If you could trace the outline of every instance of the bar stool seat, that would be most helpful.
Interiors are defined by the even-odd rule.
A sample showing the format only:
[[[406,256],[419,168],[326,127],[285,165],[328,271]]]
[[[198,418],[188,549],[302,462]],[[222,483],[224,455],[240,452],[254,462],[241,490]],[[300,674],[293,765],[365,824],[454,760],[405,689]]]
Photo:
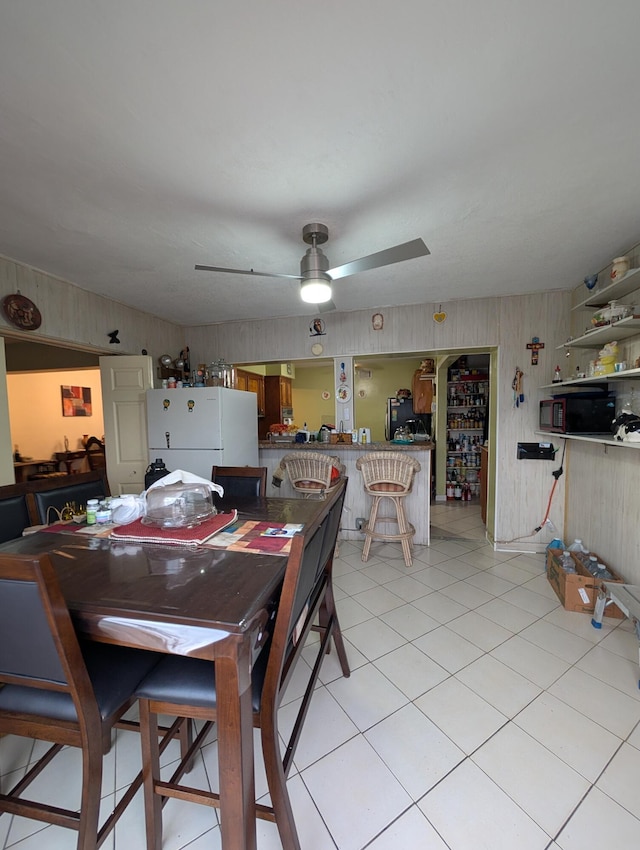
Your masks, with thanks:
[[[372,497],[371,511],[367,523],[364,528],[365,540],[361,561],[367,562],[369,556],[371,544],[373,540],[401,543],[406,566],[412,566],[411,538],[415,535],[415,528],[407,519],[404,508],[404,499],[411,490],[414,476],[421,468],[420,463],[409,455],[401,452],[384,452],[367,453],[358,458],[355,466],[362,473],[365,492]],[[388,499],[392,504],[395,511],[395,515],[382,515],[378,512],[383,499]],[[397,532],[379,530],[378,525],[397,525]]]

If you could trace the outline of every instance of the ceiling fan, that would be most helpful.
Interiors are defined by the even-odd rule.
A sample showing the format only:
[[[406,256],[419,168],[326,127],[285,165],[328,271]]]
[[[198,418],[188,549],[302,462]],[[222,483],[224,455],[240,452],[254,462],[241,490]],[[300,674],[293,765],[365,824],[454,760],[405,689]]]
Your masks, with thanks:
[[[302,231],[303,241],[310,246],[300,261],[300,274],[296,275],[261,272],[252,269],[244,270],[202,265],[194,265],[197,270],[293,279],[301,281],[301,297],[304,302],[318,305],[321,312],[336,309],[332,299],[331,284],[334,280],[367,270],[381,267],[426,255],[430,252],[423,240],[418,238],[372,254],[330,269],[328,259],[319,246],[327,242],[329,235],[328,227],[320,223],[309,223],[304,226]]]

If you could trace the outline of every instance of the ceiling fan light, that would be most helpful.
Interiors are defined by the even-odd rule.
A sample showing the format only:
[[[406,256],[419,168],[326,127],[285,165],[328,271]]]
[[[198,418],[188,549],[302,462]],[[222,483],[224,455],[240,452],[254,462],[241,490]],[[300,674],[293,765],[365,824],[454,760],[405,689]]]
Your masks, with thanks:
[[[331,299],[332,295],[332,291],[328,282],[321,278],[310,278],[302,282],[300,292],[302,300],[306,303],[315,304],[325,303]]]

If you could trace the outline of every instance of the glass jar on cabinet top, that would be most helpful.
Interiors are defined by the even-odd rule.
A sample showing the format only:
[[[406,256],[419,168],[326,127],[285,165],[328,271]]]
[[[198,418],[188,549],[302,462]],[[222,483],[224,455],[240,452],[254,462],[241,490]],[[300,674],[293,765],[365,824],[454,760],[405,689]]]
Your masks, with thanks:
[[[210,364],[209,371],[209,384],[212,386],[218,386],[222,387],[233,388],[234,384],[234,367],[222,358]]]

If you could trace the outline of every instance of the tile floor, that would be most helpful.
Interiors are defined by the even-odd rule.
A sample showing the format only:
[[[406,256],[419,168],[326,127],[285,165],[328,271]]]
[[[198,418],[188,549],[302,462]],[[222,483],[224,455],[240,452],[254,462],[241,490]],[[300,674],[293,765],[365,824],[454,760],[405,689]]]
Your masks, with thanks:
[[[303,850],[394,850],[411,847],[420,850],[600,850],[604,847],[636,848],[640,843],[640,699],[637,642],[629,622],[607,618],[601,631],[593,629],[587,616],[563,611],[545,579],[543,557],[494,553],[485,542],[477,504],[438,504],[433,507],[433,539],[431,547],[416,547],[414,564],[406,569],[398,545],[378,544],[367,564],[361,562],[361,546],[343,541],[335,568],[335,588],[352,670],[350,679],[341,678],[334,653],[326,659],[289,782]],[[217,850],[221,845],[216,811],[171,800],[164,809],[164,850]],[[75,836],[64,830],[5,815],[0,818],[0,847],[21,850],[72,850]],[[120,732],[105,764],[104,811],[139,767],[139,743],[134,733]],[[137,850],[145,845],[140,794],[104,846],[108,850]],[[32,747],[12,737],[0,740],[0,771],[4,788],[32,757]],[[42,776],[37,783],[48,790],[52,801],[64,805],[78,793],[77,752],[68,750],[65,783]],[[214,738],[204,748],[193,781],[215,782],[216,743]],[[281,850],[274,825],[258,822],[258,850]],[[282,727],[288,727],[300,692],[293,681],[281,713]],[[259,793],[265,794],[264,774],[258,762],[255,775]]]

